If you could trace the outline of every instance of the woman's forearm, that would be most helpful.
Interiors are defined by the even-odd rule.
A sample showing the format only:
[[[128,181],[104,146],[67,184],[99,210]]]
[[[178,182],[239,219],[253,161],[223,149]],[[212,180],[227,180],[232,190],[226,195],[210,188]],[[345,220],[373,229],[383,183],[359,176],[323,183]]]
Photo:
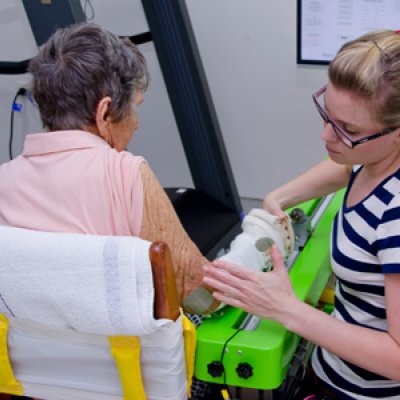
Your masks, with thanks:
[[[400,381],[400,347],[397,342],[393,339],[389,333],[362,327],[341,321],[298,300],[285,313],[281,315],[280,321],[288,329],[298,334],[306,339],[335,354],[341,358],[349,362],[393,380]]]
[[[269,209],[269,204],[274,202],[279,204],[282,209],[286,209],[299,204],[307,200],[321,197],[345,187],[350,176],[351,170],[350,166],[337,164],[330,160],[324,160],[301,175],[267,194],[264,200],[264,205],[267,210]]]

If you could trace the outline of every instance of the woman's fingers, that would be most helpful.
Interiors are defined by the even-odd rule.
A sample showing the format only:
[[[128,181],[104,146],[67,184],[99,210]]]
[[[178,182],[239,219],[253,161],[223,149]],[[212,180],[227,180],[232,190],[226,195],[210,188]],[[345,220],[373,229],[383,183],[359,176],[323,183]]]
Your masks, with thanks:
[[[213,267],[209,273],[218,273],[218,271],[227,271],[230,275],[235,276],[243,280],[249,280],[253,279],[255,271],[250,268],[246,266],[241,266],[229,262],[216,260],[207,265]]]
[[[229,284],[224,282],[228,282],[231,280],[228,278],[224,277],[220,277],[220,279],[214,278],[216,277],[208,276],[206,275],[203,279],[203,281],[215,291],[215,290],[235,298],[239,298],[241,293],[240,289],[238,289],[231,283]]]
[[[281,206],[278,200],[273,197],[274,196],[268,195],[264,198],[263,203],[263,208],[268,212],[278,217],[282,220],[287,217]]]
[[[247,299],[243,297],[245,292],[246,282],[233,273],[241,270],[241,268],[233,264],[225,262],[221,262],[221,265],[224,264],[224,268],[218,268],[215,263],[207,265],[204,268],[205,275],[203,279],[204,283],[213,289],[213,293],[214,298],[223,303],[246,310],[248,309],[245,303]]]
[[[271,248],[270,253],[271,258],[273,266],[273,270],[277,270],[280,268],[286,268],[285,264],[283,260],[282,254],[278,247],[277,247],[275,243]]]
[[[242,309],[246,311],[250,311],[249,310],[246,304],[244,303],[239,299],[217,291],[213,292],[214,299],[216,299],[222,303],[230,305],[234,307]]]
[[[222,263],[217,265],[213,264],[209,264],[204,267],[205,276],[204,276],[203,280],[206,284],[219,290],[224,291],[223,289],[235,291],[238,291],[243,285],[243,279],[234,272],[241,268],[233,264],[225,262],[220,262]]]

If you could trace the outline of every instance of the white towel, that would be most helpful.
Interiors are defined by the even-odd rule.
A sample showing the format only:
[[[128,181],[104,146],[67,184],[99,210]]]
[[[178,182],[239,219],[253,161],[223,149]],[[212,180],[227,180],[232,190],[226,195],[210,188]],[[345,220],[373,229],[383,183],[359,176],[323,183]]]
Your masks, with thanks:
[[[34,321],[52,328],[63,329],[72,329],[80,332],[107,335],[130,335],[139,336],[151,333],[169,322],[165,320],[154,320],[153,315],[153,305],[154,293],[151,267],[149,259],[149,242],[133,237],[99,236],[64,233],[49,233],[2,226],[0,230],[0,313],[20,319]]]

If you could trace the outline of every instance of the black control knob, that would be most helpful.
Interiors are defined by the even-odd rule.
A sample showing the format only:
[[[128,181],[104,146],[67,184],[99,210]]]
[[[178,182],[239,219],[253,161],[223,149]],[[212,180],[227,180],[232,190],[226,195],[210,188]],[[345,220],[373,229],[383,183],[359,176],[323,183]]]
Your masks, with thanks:
[[[236,369],[238,376],[244,379],[247,379],[253,375],[253,367],[248,363],[239,363],[237,368]]]
[[[290,213],[291,220],[295,223],[299,224],[305,221],[306,217],[305,213],[304,212],[301,208],[294,208]]]
[[[209,374],[213,377],[218,377],[222,376],[224,372],[224,368],[223,364],[219,361],[213,361],[207,365],[208,371]]]

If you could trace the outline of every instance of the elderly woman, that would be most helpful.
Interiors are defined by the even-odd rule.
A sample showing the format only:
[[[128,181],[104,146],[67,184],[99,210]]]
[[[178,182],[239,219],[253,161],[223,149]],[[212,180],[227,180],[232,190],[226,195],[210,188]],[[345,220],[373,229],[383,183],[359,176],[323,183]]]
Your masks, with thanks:
[[[57,31],[41,49],[38,54],[30,63],[29,70],[33,77],[33,93],[39,109],[45,132],[26,135],[22,155],[0,166],[0,224],[51,232],[71,232],[104,235],[136,236],[150,241],[159,240],[165,241],[170,247],[176,271],[178,293],[181,303],[202,284],[202,267],[207,261],[185,232],[167,196],[147,163],[142,157],[124,151],[138,126],[137,110],[143,100],[143,94],[148,84],[148,74],[145,59],[135,45],[128,41],[123,40],[93,24],[83,24]],[[210,296],[207,306],[199,311],[207,312],[218,304]]]
[[[148,74],[144,57],[132,43],[121,39],[93,24],[85,24],[57,31],[41,49],[39,53],[30,63],[29,70],[33,76],[33,93],[39,109],[45,132],[27,135],[21,155],[0,167],[0,224],[45,231],[66,232],[106,235],[128,235],[137,236],[150,241],[163,240],[170,246],[177,272],[177,285],[181,301],[201,284],[201,267],[206,261],[183,229],[167,196],[147,163],[142,157],[133,155],[125,150],[139,124],[137,112],[148,84]]]

